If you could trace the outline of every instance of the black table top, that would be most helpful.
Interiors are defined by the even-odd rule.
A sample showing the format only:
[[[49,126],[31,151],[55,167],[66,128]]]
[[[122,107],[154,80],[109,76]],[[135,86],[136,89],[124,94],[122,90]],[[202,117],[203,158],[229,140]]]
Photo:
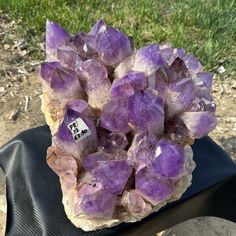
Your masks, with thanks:
[[[153,235],[158,232],[174,225],[188,219],[199,216],[216,216],[236,222],[236,165],[224,151],[208,137],[196,140],[193,146],[194,158],[196,164],[196,168],[193,173],[193,177],[192,184],[179,200],[172,203],[168,204],[159,211],[150,215],[139,222],[127,224],[123,223],[117,226],[107,229],[88,232],[76,228],[67,218],[61,201],[62,195],[58,178],[48,166],[46,162],[46,152],[47,148],[51,143],[51,138],[48,126],[43,126],[32,129],[23,132],[10,141],[0,149],[0,164],[7,177],[7,201],[8,205],[6,235],[34,235],[64,236],[67,235],[97,235],[101,236],[110,235],[133,235],[137,236],[148,235]]]

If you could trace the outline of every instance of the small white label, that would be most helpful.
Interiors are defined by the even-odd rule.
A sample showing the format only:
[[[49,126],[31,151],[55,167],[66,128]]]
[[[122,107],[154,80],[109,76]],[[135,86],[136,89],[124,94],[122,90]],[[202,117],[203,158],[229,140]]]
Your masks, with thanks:
[[[225,72],[227,70],[223,67],[225,66],[220,66],[217,70],[217,72],[221,74]]]
[[[91,135],[91,131],[90,130],[86,124],[83,120],[82,118],[78,118],[72,122],[68,125],[68,127],[72,134],[75,141],[80,141]]]

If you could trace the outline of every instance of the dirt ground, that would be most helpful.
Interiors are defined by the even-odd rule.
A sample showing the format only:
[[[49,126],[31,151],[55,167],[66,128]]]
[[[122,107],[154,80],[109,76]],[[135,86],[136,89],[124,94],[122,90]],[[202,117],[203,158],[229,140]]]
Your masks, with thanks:
[[[37,50],[28,44],[27,41],[21,38],[18,33],[18,26],[16,22],[12,21],[4,14],[0,14],[0,115],[0,128],[1,132],[0,141],[0,146],[21,131],[31,127],[35,127],[40,125],[45,124],[44,118],[40,110],[40,101],[39,96],[41,93],[41,86],[37,75],[37,71],[40,61],[32,60],[31,55],[33,51],[42,49],[43,45],[39,42]],[[216,75],[213,88],[213,94],[217,107],[218,127],[209,135],[229,153],[234,160],[236,160],[236,75],[234,71],[229,77],[224,76],[224,73]],[[200,235],[204,236],[227,235],[236,235],[236,224],[212,217],[203,217],[184,222],[161,234],[167,236],[183,236],[191,235],[195,236]],[[0,235],[4,235],[6,210],[4,183],[3,173],[0,177],[1,186],[0,189]]]

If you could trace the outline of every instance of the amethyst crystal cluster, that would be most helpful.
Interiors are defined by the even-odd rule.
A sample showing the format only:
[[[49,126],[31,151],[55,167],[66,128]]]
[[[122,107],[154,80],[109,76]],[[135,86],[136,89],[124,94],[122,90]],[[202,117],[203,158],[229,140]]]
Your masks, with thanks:
[[[172,48],[166,44],[162,45],[152,44],[134,51],[132,39],[117,29],[109,26],[101,20],[94,25],[88,33],[80,32],[75,35],[71,35],[55,23],[47,20],[46,29],[46,60],[41,64],[40,75],[43,89],[42,100],[42,109],[52,133],[52,146],[48,148],[47,160],[48,164],[59,177],[63,194],[63,203],[69,219],[77,226],[87,231],[110,226],[125,222],[133,222],[141,219],[159,209],[167,203],[179,198],[191,184],[192,172],[195,166],[190,145],[194,142],[194,138],[200,138],[206,135],[216,127],[215,105],[210,94],[212,83],[212,74],[203,71],[202,66],[194,56],[185,52],[183,48]]]

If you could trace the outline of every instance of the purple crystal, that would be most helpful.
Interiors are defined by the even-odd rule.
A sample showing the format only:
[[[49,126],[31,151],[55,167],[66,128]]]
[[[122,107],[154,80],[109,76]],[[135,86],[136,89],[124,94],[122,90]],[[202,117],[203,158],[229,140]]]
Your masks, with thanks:
[[[47,82],[48,83],[52,82],[51,81],[52,75],[56,68],[60,68],[61,64],[60,62],[56,61],[52,62],[43,62],[41,65],[39,73],[40,73],[41,78]]]
[[[215,112],[216,108],[216,104],[214,103],[212,98],[210,94],[206,93],[206,90],[204,89],[198,89],[196,92],[196,96],[193,101],[192,105],[190,109],[187,110],[190,111],[204,111]]]
[[[73,99],[75,100],[70,100],[66,105],[66,109],[70,109],[76,112],[85,114],[87,116],[92,116],[92,112],[89,106],[84,100],[78,99]]]
[[[187,128],[183,122],[179,117],[173,117],[173,118],[169,120],[166,122],[166,126],[165,130],[169,138],[173,141],[180,144],[184,144],[188,136]]]
[[[128,141],[126,136],[124,133],[110,132],[104,129],[102,130],[101,130],[98,136],[98,145],[100,149],[105,151],[106,152],[111,153],[115,153],[119,151],[119,150],[123,150],[127,147],[128,143]]]
[[[80,63],[80,58],[78,56],[76,51],[70,47],[66,46],[62,46],[57,49],[57,58],[63,63],[67,66],[73,69],[74,69],[76,64]]]
[[[152,209],[151,205],[150,204],[145,202],[140,194],[135,190],[133,190],[124,192],[122,198],[122,205],[126,207],[131,214],[132,215],[138,217],[142,217],[148,214]]]
[[[85,170],[90,171],[99,164],[100,161],[105,161],[109,159],[109,157],[106,153],[102,152],[95,152],[97,153],[90,154],[84,158],[83,163],[82,161],[82,166],[83,166]]]
[[[171,178],[177,177],[183,170],[184,162],[184,150],[182,146],[170,141],[166,139],[161,139],[156,147],[154,157],[152,161],[152,166],[155,172],[160,175],[164,177]]]
[[[85,80],[93,86],[92,90],[93,89],[95,89],[98,85],[102,84],[103,80],[106,80],[108,77],[108,75],[106,67],[100,62],[94,59],[90,59],[83,62],[81,64],[80,68],[78,68],[79,77],[83,80]],[[93,84],[94,82],[94,86]],[[88,87],[87,89],[89,89]]]
[[[66,91],[64,90],[69,89],[69,86],[71,86],[75,83],[79,83],[78,80],[77,76],[75,72],[71,70],[56,68],[58,69],[55,69],[52,75],[51,80],[51,88],[55,90],[62,91]]]
[[[128,74],[124,76],[121,80],[122,80],[127,83],[131,84],[132,87],[136,90],[143,90],[147,88],[147,80],[144,74],[145,73],[139,72],[129,72]]]
[[[183,121],[185,124],[188,130],[190,137],[197,138],[201,138],[205,136],[215,128],[217,123],[214,113],[209,112],[205,111],[207,112],[202,111],[204,112],[185,112],[180,116]]]
[[[77,196],[81,198],[80,209],[81,213],[86,215],[87,217],[92,218],[105,218],[109,219],[112,217],[115,207],[116,200],[117,196],[108,191],[103,188],[102,188],[101,184],[97,183],[98,184],[95,183],[90,185],[88,184],[83,185],[79,190],[78,194]]]
[[[183,58],[185,55],[185,50],[182,48],[175,48],[167,47],[162,49],[161,48],[161,53],[162,57],[169,67],[173,62],[174,62],[176,58]]]
[[[105,161],[98,163],[98,165],[93,169],[92,173],[95,178],[100,182],[101,182],[105,189],[115,194],[121,194],[123,190],[128,179],[131,174],[132,170],[127,161],[123,160],[113,160],[109,161]]]
[[[46,38],[46,51],[47,57],[40,70],[43,91],[42,100],[42,110],[50,127],[52,135],[52,146],[48,148],[47,160],[48,164],[59,177],[63,194],[63,202],[66,212],[73,223],[84,230],[94,230],[104,227],[109,227],[119,223],[140,220],[169,202],[177,200],[190,184],[192,172],[195,166],[191,146],[195,138],[200,138],[208,134],[216,126],[215,109],[215,104],[210,94],[212,85],[212,74],[204,72],[201,64],[193,55],[187,54],[183,48],[173,48],[168,44],[150,44],[133,52],[134,47],[132,38],[127,36],[115,28],[107,26],[103,20],[98,20],[88,33],[80,32],[72,36],[55,23],[47,21]]]
[[[125,35],[121,32],[114,28],[110,27],[103,27],[100,30],[96,40],[96,49],[103,63],[110,66],[115,67],[123,60],[127,57],[131,55],[132,52],[130,42],[127,36]]]
[[[202,65],[200,63],[193,55],[189,54],[190,55],[185,56],[183,59],[185,63],[185,64],[189,71],[192,75],[197,73],[202,72]]]
[[[155,133],[159,134],[163,131],[164,125],[164,111],[163,102],[161,97],[156,95],[150,91],[138,91],[133,95],[128,98],[128,106],[130,114],[130,119],[132,123],[135,127],[136,129],[141,130],[152,129]]]
[[[69,41],[65,43],[67,44],[66,45],[73,48],[83,60],[88,59],[95,56],[96,58],[96,51],[92,48],[91,47],[89,43],[89,38],[87,34],[83,32],[80,32],[75,35],[76,36],[71,37]]]
[[[213,73],[202,72],[197,74],[195,79],[195,83],[198,87],[202,87],[207,89],[208,92],[212,91],[211,90],[213,77]]]
[[[164,60],[163,60],[159,46],[156,44],[152,44],[150,45],[140,49],[136,52],[134,65],[132,69],[135,71],[139,71],[143,72],[147,75],[149,75],[164,66]]]
[[[81,203],[81,208],[84,213],[88,216],[92,217],[93,218],[108,218],[108,219],[112,218],[113,213],[114,211],[116,200],[116,196],[108,191],[104,190],[99,190],[101,191],[96,192],[96,194],[87,195],[83,200]]]
[[[102,20],[97,21],[92,27],[91,30],[88,34],[87,37],[87,42],[89,46],[95,50],[96,50],[96,39],[100,31],[104,30],[106,27],[106,25],[104,21]]]
[[[165,93],[168,83],[168,79],[169,79],[166,74],[164,70],[162,69],[160,69],[156,71],[156,73],[151,74],[153,75],[148,76],[148,79],[149,89],[153,89],[158,91],[158,95],[164,98]]]
[[[146,167],[137,172],[136,174],[135,181],[135,187],[136,189],[146,200],[155,205],[159,203],[168,199],[171,195],[173,191],[173,185],[172,181],[162,177],[156,174],[148,168]]]
[[[70,34],[67,32],[57,24],[51,21],[47,20],[46,25],[46,51],[47,55],[54,54],[56,54],[57,48],[63,44],[66,43],[64,42],[70,38]]]
[[[101,126],[104,128],[109,130],[113,132],[122,132],[127,133],[131,130],[128,124],[129,120],[129,113],[127,107],[126,100],[122,99],[114,99],[109,101],[109,102],[105,104],[102,110],[101,117]]]
[[[83,81],[84,87],[88,97],[88,102],[93,108],[97,109],[101,109],[108,100],[109,99],[109,95],[111,84],[110,80],[108,78],[108,74],[105,66],[100,62],[94,59],[90,59],[83,62],[81,64],[80,68],[78,69],[78,73],[81,80]]]
[[[69,128],[68,127],[69,124],[74,121],[78,118],[82,118],[91,131],[93,136],[94,134],[96,137],[96,130],[95,125],[93,119],[93,117],[90,117],[87,115],[91,113],[87,111],[90,109],[88,105],[85,101],[81,100],[73,100],[69,102],[66,107],[66,112],[64,120],[60,126],[57,133],[57,137],[62,140],[65,141],[71,142],[75,142],[75,139],[74,141],[73,136]]]
[[[204,109],[205,111],[214,112],[216,111],[216,105],[213,101],[212,97],[210,95],[210,99],[208,96],[208,98],[204,98],[203,96],[202,100],[204,103]]]
[[[99,33],[102,28],[102,27],[106,27],[106,26],[105,22],[101,19],[102,20],[99,20],[92,26],[91,31],[87,34],[95,36],[96,35]]]
[[[90,153],[94,152],[97,146],[97,138],[96,129],[92,112],[86,102],[82,100],[75,100],[68,103],[65,109],[65,116],[63,121],[60,125],[56,134],[53,138],[53,142],[56,146],[64,149],[64,151],[69,153],[76,158],[81,158],[86,155]],[[72,125],[74,128],[72,131],[69,127]],[[75,128],[72,123],[78,124]],[[88,127],[86,130],[84,126]],[[85,133],[84,128],[86,131]]]
[[[148,76],[148,80],[149,88],[157,90],[160,96],[164,97],[167,88],[169,83],[172,84],[177,82],[175,81],[180,81],[184,79],[185,78],[189,78],[190,76],[186,67],[184,63],[180,58],[176,58],[172,64],[169,67],[165,66],[159,69],[154,73]]]
[[[137,166],[137,162],[140,164],[145,165],[149,165],[154,155],[156,144],[157,146],[158,139],[151,133],[147,131],[136,135],[135,136],[131,146],[128,153],[129,153],[129,158],[132,163]]]
[[[111,96],[116,97],[130,96],[134,94],[135,91],[140,90],[147,88],[147,80],[143,72],[130,72],[120,79],[118,79],[114,80],[111,89]]]
[[[184,59],[176,58],[169,68],[164,68],[167,76],[168,77],[168,81],[170,81],[170,82],[178,79],[180,80],[184,78],[190,78],[191,76],[191,74],[185,64],[183,60]]]
[[[165,95],[165,103],[167,104],[168,110],[168,116],[171,117],[177,114],[187,110],[191,105],[195,96],[195,91],[194,84],[191,78],[183,78],[185,79],[175,80],[171,83],[169,85]]]
[[[44,62],[46,63],[42,63],[40,71],[41,77],[44,81],[45,80],[50,87],[54,92],[59,93],[63,93],[64,96],[73,98],[79,97],[83,97],[83,92],[77,75],[75,71],[61,66],[62,65],[58,62]]]

